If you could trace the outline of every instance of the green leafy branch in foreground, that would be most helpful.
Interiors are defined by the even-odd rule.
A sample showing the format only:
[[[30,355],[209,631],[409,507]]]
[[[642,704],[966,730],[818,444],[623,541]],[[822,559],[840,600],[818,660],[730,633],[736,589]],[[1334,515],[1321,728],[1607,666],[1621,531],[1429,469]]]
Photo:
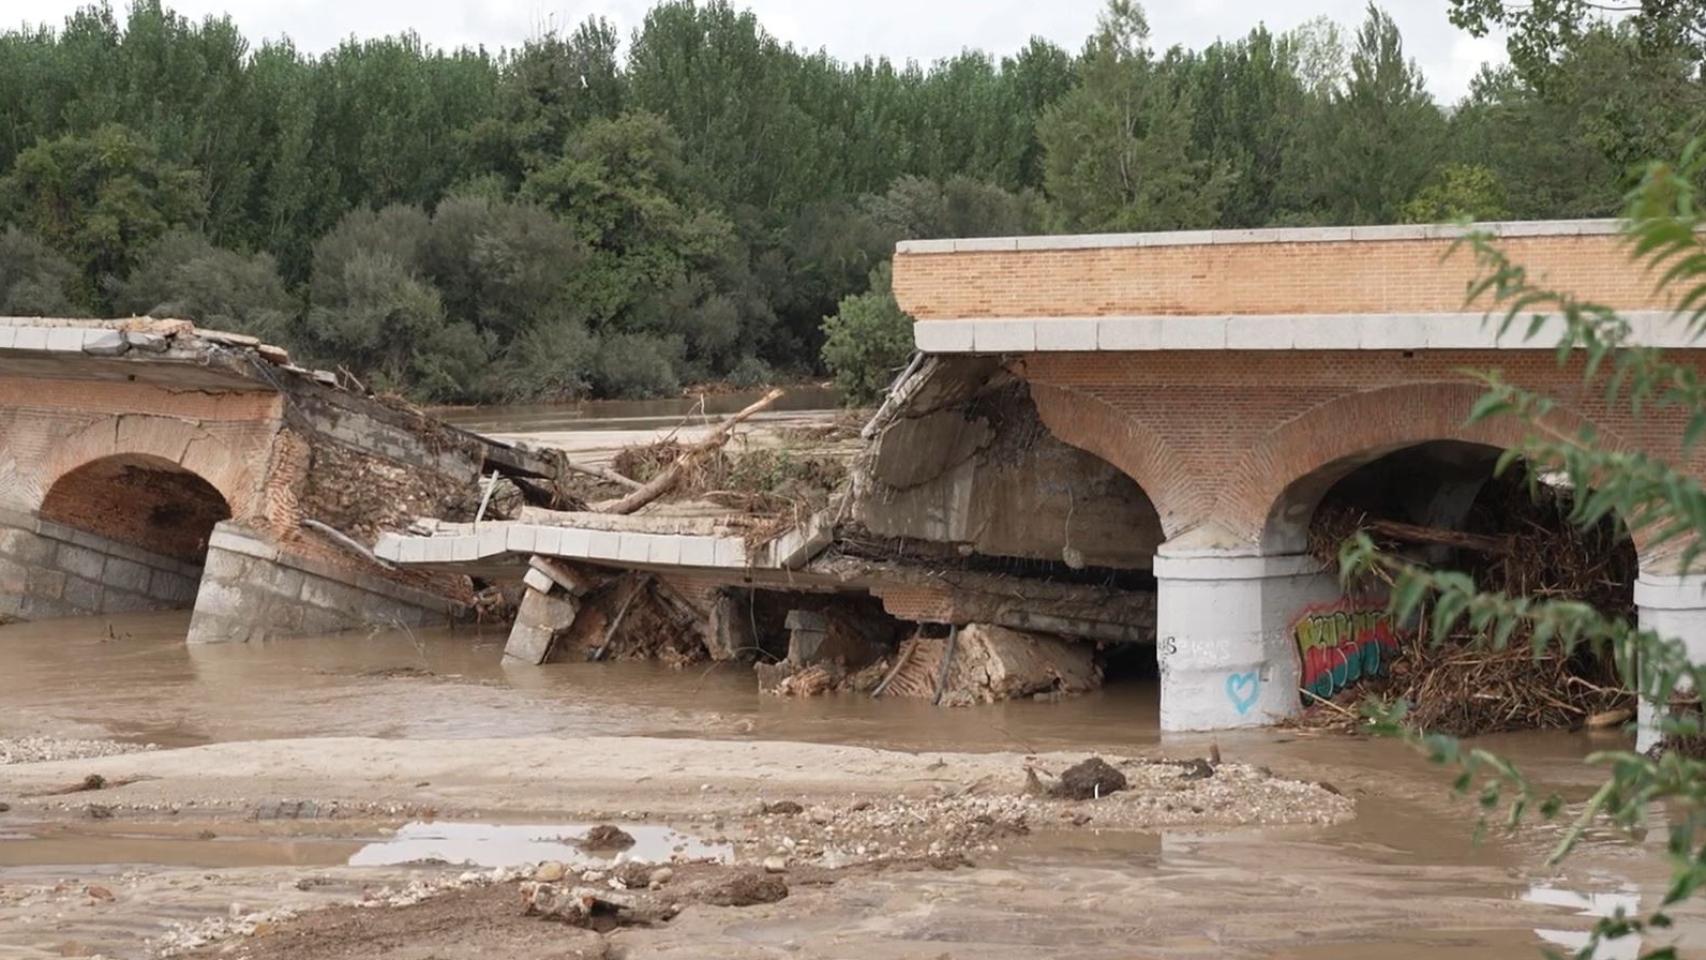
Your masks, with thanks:
[[[1374,575],[1392,584],[1390,607],[1397,620],[1417,623],[1436,643],[1462,629],[1493,650],[1527,641],[1537,658],[1556,648],[1567,656],[1584,646],[1612,661],[1643,702],[1669,705],[1675,693],[1706,689],[1706,670],[1691,661],[1682,643],[1601,613],[1585,603],[1481,591],[1466,573],[1433,569],[1382,553],[1361,533],[1344,544],[1339,563],[1346,581]],[[1555,400],[1507,382],[1496,373],[1478,373],[1489,389],[1470,414],[1471,424],[1502,416],[1520,419],[1531,428],[1523,442],[1501,455],[1497,471],[1526,460],[1531,485],[1554,476],[1578,492],[1568,519],[1583,528],[1615,515],[1651,556],[1673,560],[1679,573],[1690,570],[1706,543],[1706,488],[1653,453],[1605,443],[1590,426],[1571,428]],[[1472,234],[1459,243],[1472,247],[1481,272],[1468,291],[1470,303],[1490,298],[1501,337],[1524,323],[1524,339],[1555,335],[1560,366],[1579,365],[1584,385],[1603,389],[1606,402],[1644,420],[1663,409],[1684,423],[1677,449],[1684,457],[1706,433],[1706,388],[1695,369],[1668,361],[1660,349],[1631,342],[1636,324],[1607,307],[1537,285],[1489,237]],[[1672,748],[1652,757],[1625,750],[1595,752],[1586,762],[1606,769],[1606,779],[1579,808],[1548,861],[1562,861],[1590,829],[1602,824],[1636,838],[1646,830],[1656,803],[1664,810],[1674,880],[1657,907],[1641,918],[1619,912],[1598,922],[1577,958],[1591,958],[1602,942],[1671,926],[1671,910],[1706,887],[1706,764]],[[1676,309],[1672,321],[1696,337],[1706,330],[1706,253],[1693,187],[1705,160],[1696,143],[1677,166],[1655,165],[1630,197],[1627,232],[1635,264],[1644,266]],[[1407,739],[1440,764],[1456,768],[1455,790],[1478,793],[1482,829],[1502,805],[1505,825],[1514,828],[1532,810],[1551,820],[1567,807],[1557,794],[1541,798],[1519,770],[1493,752],[1405,726],[1403,704],[1376,705],[1368,711],[1377,730]],[[1703,735],[1699,709],[1662,709],[1658,731],[1674,743]],[[1662,946],[1643,957],[1674,957],[1674,948]]]

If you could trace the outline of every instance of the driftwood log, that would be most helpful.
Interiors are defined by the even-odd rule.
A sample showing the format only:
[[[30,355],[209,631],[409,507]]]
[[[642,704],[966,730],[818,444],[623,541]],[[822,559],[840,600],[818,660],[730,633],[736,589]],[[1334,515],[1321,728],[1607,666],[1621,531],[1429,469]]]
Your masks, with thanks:
[[[593,505],[592,510],[603,513],[630,514],[663,495],[673,488],[687,470],[704,457],[722,447],[729,439],[735,426],[771,405],[785,393],[780,389],[773,389],[758,400],[724,420],[703,440],[683,450],[674,462],[648,482],[621,498]]]
[[[1509,554],[1514,548],[1514,539],[1508,536],[1491,536],[1441,528],[1427,527],[1386,519],[1368,521],[1367,529],[1372,533],[1402,542],[1436,544],[1472,550],[1490,554]]]
[[[594,466],[579,464],[565,458],[563,462],[564,467],[568,470],[608,481],[632,490],[638,490],[644,485],[640,482],[612,470]]]

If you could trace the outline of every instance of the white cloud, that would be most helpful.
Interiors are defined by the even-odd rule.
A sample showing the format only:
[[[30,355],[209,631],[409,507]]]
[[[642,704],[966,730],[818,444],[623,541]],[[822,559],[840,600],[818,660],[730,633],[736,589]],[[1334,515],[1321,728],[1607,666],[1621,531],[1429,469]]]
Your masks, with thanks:
[[[928,62],[971,48],[1010,53],[1038,34],[1076,52],[1094,26],[1101,0],[861,0],[748,0],[747,4],[773,34],[806,49],[824,49],[844,60],[879,54]],[[252,39],[290,36],[302,50],[323,51],[347,36],[365,37],[411,30],[437,45],[513,46],[548,26],[569,27],[594,14],[609,18],[626,34],[641,24],[648,0],[176,0],[167,0],[176,11],[192,17],[228,12]],[[1353,29],[1363,16],[1365,0],[1152,0],[1147,5],[1155,45],[1199,48],[1218,37],[1235,38],[1262,20],[1277,33],[1324,13]],[[1385,4],[1404,31],[1408,51],[1425,69],[1435,96],[1449,102],[1461,97],[1483,60],[1504,58],[1500,40],[1470,38],[1447,21],[1444,0],[1386,0]],[[7,0],[1,7],[6,20],[56,24],[88,0]]]

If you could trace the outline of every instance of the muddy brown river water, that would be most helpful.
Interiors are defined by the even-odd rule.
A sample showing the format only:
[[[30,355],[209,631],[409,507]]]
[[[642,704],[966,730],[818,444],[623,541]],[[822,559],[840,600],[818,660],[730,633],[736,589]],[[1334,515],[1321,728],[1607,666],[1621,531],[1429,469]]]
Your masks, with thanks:
[[[323,817],[315,799],[239,797],[253,812],[240,818],[195,807],[195,792],[156,791],[172,808],[155,816],[98,820],[45,808],[0,814],[0,957],[151,956],[164,923],[194,923],[245,902],[312,906],[321,889],[358,891],[420,875],[419,860],[489,868],[550,855],[586,822],[551,819],[551,798],[502,796],[458,786],[460,772],[497,764],[492,743],[511,739],[572,753],[585,738],[620,737],[641,753],[674,744],[752,745],[777,769],[788,769],[791,743],[805,764],[829,745],[885,748],[963,764],[968,756],[1002,752],[1201,756],[1211,738],[1160,736],[1154,681],[1124,680],[1083,698],[954,709],[853,697],[761,698],[749,669],[570,663],[514,669],[501,665],[502,632],[471,629],[341,635],[262,645],[185,646],[186,614],[165,613],[0,626],[0,737],[116,739],[165,751],[226,743],[263,757],[276,742],[280,775],[313,772],[296,745],[324,743],[327,758],[377,742],[428,747],[440,772],[417,782],[484,814],[438,818],[415,810]],[[908,957],[1429,958],[1527,957],[1580,945],[1597,915],[1654,905],[1668,882],[1659,830],[1642,843],[1596,834],[1560,869],[1543,863],[1561,828],[1546,824],[1474,841],[1472,804],[1450,796],[1445,776],[1391,741],[1275,730],[1213,737],[1223,756],[1305,780],[1326,781],[1356,801],[1356,819],[1330,826],[1038,831],[976,856],[973,868],[881,873],[823,888],[801,888],[780,904],[731,913],[690,911],[664,928],[623,933],[628,957]],[[682,412],[649,407],[599,412],[601,432],[562,408],[456,414],[468,426],[601,449],[670,427]],[[1487,739],[1538,781],[1580,800],[1595,782],[1582,757],[1624,742],[1618,734],[1534,734]],[[691,795],[663,798],[670,810],[645,842],[724,855],[709,821],[751,797],[724,791],[713,773]],[[1679,944],[1683,956],[1706,955],[1706,914],[1688,909],[1664,941],[1619,941],[1598,956],[1629,959],[1665,941]],[[380,782],[407,787],[414,775],[375,766],[346,780],[351,796]],[[20,767],[0,765],[0,801],[22,796]],[[116,890],[116,904],[81,894],[89,883]],[[866,776],[848,765],[821,778]],[[666,759],[660,777],[686,762]],[[124,772],[123,758],[99,769]]]
[[[858,895],[829,895],[808,915],[755,920],[735,940],[781,943],[811,938],[937,945],[938,952],[894,956],[960,956],[969,942],[989,956],[1041,956],[1063,937],[1083,945],[1085,956],[1536,957],[1541,945],[1579,942],[1597,912],[1654,902],[1667,877],[1656,846],[1597,838],[1561,871],[1541,866],[1556,828],[1472,841],[1470,806],[1449,796],[1443,779],[1407,750],[1387,741],[1269,731],[1215,738],[1223,754],[1307,778],[1326,779],[1358,799],[1358,818],[1336,827],[1038,834],[954,874],[887,876]],[[644,664],[555,664],[537,670],[500,667],[501,634],[471,629],[326,637],[260,646],[184,646],[181,613],[0,626],[0,736],[112,737],[166,748],[275,738],[354,737],[446,741],[499,737],[623,736],[860,744],[921,752],[972,753],[990,750],[1200,753],[1203,738],[1160,738],[1154,684],[1130,681],[1075,700],[949,710],[838,697],[799,701],[760,697],[748,672],[734,669],[675,671]],[[219,823],[211,840],[186,824],[19,823],[0,816],[0,887],[76,871],[78,877],[159,866],[252,870],[271,865],[314,867],[387,862],[382,845],[421,828],[381,820]],[[1579,797],[1591,782],[1578,761],[1613,738],[1553,734],[1495,737],[1493,743],[1540,779]],[[1706,924],[1686,912],[1676,934],[1685,946],[1706,947]],[[0,911],[0,956],[44,956],[38,935],[28,947],[10,942]],[[664,940],[690,936],[691,922],[672,926]],[[1135,938],[1147,945],[1126,955],[1113,946]],[[1604,957],[1637,956],[1626,943]]]

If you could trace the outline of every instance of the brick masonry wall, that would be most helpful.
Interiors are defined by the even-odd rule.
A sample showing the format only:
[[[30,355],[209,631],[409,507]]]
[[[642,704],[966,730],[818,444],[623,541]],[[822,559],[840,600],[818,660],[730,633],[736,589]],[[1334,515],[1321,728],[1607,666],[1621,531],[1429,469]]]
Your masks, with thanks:
[[[38,620],[72,616],[114,614],[153,610],[190,608],[195,601],[199,574],[197,566],[46,520],[0,510],[0,619]]]
[[[1561,367],[1550,351],[1413,351],[1206,352],[1029,354],[1012,359],[1010,368],[1030,382],[1042,419],[1056,435],[1115,464],[1135,478],[1155,502],[1168,537],[1194,536],[1194,546],[1210,549],[1277,545],[1276,508],[1322,494],[1330,483],[1369,458],[1415,443],[1452,438],[1503,447],[1518,445],[1529,432],[1525,424],[1509,418],[1466,427],[1466,416],[1483,389],[1461,371],[1498,368],[1513,383],[1548,393],[1560,402],[1552,424],[1572,432],[1591,424],[1603,445],[1638,448],[1706,476],[1706,451],[1681,451],[1682,423],[1673,413],[1650,408],[1638,421],[1624,404],[1608,404],[1600,388],[1583,388],[1579,361]],[[1706,372],[1706,358],[1687,358]]]
[[[1337,314],[1455,312],[1465,310],[1466,285],[1477,273],[1471,249],[1461,248],[1444,260],[1453,243],[1450,239],[1230,243],[937,253],[897,252],[894,261],[894,289],[901,307],[919,320],[978,317],[1081,317],[1119,315]],[[1664,308],[1648,273],[1632,268],[1621,236],[1601,235],[1508,237],[1498,245],[1542,283],[1553,284],[1616,308]]]

